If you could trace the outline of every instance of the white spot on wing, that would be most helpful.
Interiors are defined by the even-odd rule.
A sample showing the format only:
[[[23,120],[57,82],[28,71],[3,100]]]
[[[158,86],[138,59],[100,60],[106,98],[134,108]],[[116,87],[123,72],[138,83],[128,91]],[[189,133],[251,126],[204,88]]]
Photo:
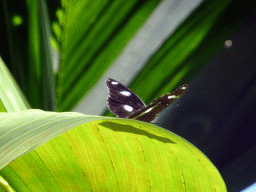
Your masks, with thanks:
[[[119,83],[115,81],[112,81],[111,84],[113,85],[117,85]]]
[[[132,94],[130,92],[126,91],[121,91],[120,93],[125,96],[130,96]]]
[[[147,113],[150,112],[153,108],[150,108],[148,109],[143,113]]]
[[[124,105],[123,107],[125,110],[130,112],[133,111],[133,107],[132,107],[128,105]]]
[[[171,95],[167,97],[169,98],[167,99],[172,99],[177,97],[175,95]]]

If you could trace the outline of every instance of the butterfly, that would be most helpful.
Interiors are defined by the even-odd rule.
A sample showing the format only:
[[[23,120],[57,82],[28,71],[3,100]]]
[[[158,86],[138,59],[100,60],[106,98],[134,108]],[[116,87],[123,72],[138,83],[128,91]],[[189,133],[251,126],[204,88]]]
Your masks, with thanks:
[[[108,108],[112,113],[117,115],[117,117],[123,118],[134,119],[146,122],[150,122],[155,119],[160,112],[177,99],[183,94],[188,87],[188,84],[184,84],[171,93],[167,93],[167,94],[160,97],[147,106],[136,94],[127,87],[115,80],[110,78],[106,82],[109,93],[107,100],[108,104]]]

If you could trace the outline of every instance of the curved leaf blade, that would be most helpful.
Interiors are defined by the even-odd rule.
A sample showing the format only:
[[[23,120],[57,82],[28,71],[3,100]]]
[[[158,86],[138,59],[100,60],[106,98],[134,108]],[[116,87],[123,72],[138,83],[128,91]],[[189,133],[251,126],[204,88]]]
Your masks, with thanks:
[[[29,108],[30,108],[29,104],[20,88],[19,87],[12,75],[4,63],[4,62],[0,56],[0,89],[1,107],[1,112],[6,112],[4,111],[13,112],[23,111]]]
[[[81,124],[91,121],[99,119],[104,119],[104,117],[92,116],[87,116],[82,114],[76,113],[63,113],[45,112],[41,110],[29,110],[18,113],[0,113],[0,156],[1,156],[0,163],[0,168],[6,165],[16,158],[35,149],[51,139]]]
[[[17,159],[4,168],[0,171],[1,175],[6,179],[15,190],[22,191],[132,191],[203,191],[226,191],[225,185],[218,171],[213,165],[199,150],[183,139],[168,131],[151,124],[127,119],[104,119],[102,116],[102,120],[90,122],[79,126],[53,139],[31,152]],[[79,118],[83,119],[92,120],[84,115],[73,113],[68,113],[69,117],[79,120]],[[38,113],[63,117],[68,119],[66,113],[39,112]],[[62,119],[58,121],[62,130],[66,126],[70,126],[71,121],[64,121],[69,123],[65,125]],[[56,125],[50,124],[51,128],[56,128]],[[55,118],[50,117],[48,121]],[[36,117],[39,122],[41,120]],[[96,119],[101,117],[93,117]],[[78,125],[77,121],[73,121]]]

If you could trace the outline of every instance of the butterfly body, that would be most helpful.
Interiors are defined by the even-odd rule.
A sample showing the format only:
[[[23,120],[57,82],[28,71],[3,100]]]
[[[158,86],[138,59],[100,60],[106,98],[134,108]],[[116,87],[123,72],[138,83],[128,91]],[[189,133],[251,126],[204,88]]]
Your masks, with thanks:
[[[108,107],[111,112],[119,117],[124,118],[134,119],[147,122],[150,122],[155,119],[158,114],[164,109],[178,98],[184,93],[188,86],[187,84],[183,85],[179,87],[173,92],[162,96],[155,100],[147,106],[145,104],[137,95],[128,88],[120,83],[113,79],[109,78],[106,83],[109,91],[109,95],[107,100],[108,102]]]

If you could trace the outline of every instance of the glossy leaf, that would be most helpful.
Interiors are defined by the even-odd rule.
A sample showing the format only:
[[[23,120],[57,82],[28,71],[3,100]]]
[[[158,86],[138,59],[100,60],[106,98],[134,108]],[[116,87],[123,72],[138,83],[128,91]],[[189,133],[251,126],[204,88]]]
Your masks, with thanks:
[[[170,132],[154,125],[138,121],[123,119],[106,119],[106,117],[88,116],[76,113],[62,113],[46,112],[39,110],[30,110],[23,113],[10,113],[0,114],[0,122],[1,138],[0,155],[5,158],[1,160],[1,167],[6,164],[6,159],[13,162],[3,168],[0,173],[13,189],[17,191],[134,191],[220,191],[226,191],[225,185],[218,171],[208,159],[197,149],[185,140]],[[45,142],[57,135],[60,135],[46,143]],[[66,131],[73,127],[77,127],[67,132]],[[14,160],[17,156],[25,155]],[[18,128],[15,122],[19,122]]]

